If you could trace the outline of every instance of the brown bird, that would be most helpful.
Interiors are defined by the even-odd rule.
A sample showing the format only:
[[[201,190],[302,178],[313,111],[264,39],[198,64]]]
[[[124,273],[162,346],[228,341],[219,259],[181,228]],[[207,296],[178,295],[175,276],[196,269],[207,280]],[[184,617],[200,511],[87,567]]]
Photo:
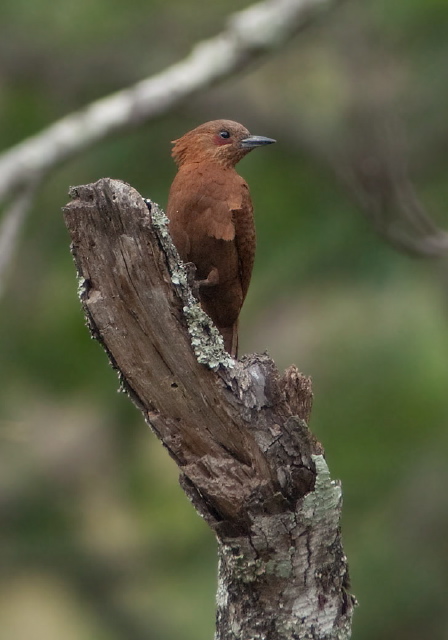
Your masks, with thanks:
[[[178,172],[171,186],[167,209],[171,236],[182,260],[195,264],[200,303],[223,336],[225,348],[233,357],[237,357],[238,335],[238,318],[248,289],[253,266],[256,244],[253,208],[248,185],[235,170],[235,165],[253,148],[275,142],[275,140],[260,136],[252,136],[247,129],[240,124],[227,120],[214,120],[199,126],[173,142],[172,155],[178,166]]]

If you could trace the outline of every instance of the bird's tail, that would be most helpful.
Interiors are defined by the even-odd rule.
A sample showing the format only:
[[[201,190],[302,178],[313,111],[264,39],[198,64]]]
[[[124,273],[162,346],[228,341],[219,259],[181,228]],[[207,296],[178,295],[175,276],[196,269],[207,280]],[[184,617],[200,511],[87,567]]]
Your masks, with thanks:
[[[232,357],[237,358],[238,352],[238,322],[236,322],[230,327],[220,327],[219,330],[223,337],[224,341],[224,345],[226,350]]]

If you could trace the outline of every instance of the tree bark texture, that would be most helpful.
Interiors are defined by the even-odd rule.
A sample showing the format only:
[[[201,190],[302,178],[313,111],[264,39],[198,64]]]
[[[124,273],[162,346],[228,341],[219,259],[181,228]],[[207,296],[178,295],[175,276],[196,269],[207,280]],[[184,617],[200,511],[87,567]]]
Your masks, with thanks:
[[[354,600],[348,592],[348,570],[340,535],[341,491],[339,483],[331,480],[322,447],[307,428],[312,399],[311,382],[292,365],[281,375],[268,355],[249,355],[236,362],[224,351],[221,337],[194,297],[190,288],[191,272],[180,260],[167,231],[167,218],[154,202],[149,211],[141,196],[128,184],[105,178],[96,183],[71,189],[72,200],[64,210],[79,278],[79,294],[92,335],[100,342],[121,379],[121,384],[180,468],[180,481],[191,502],[215,532],[219,547],[216,640],[341,640],[349,638]]]

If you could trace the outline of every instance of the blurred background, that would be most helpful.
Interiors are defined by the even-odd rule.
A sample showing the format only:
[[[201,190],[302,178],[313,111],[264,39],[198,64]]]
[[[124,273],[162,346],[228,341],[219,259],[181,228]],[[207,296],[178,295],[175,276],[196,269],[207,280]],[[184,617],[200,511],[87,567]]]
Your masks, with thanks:
[[[69,187],[108,176],[123,179],[163,206],[175,171],[168,142],[204,121],[222,116],[243,122],[253,133],[277,138],[277,145],[251,154],[238,167],[251,186],[256,213],[258,250],[253,280],[241,320],[241,352],[268,351],[281,369],[292,363],[313,378],[315,403],[310,426],[325,447],[332,475],[343,480],[344,500],[343,535],[351,569],[352,590],[361,604],[354,614],[354,640],[448,639],[448,455],[447,260],[409,257],[428,252],[426,233],[431,226],[408,187],[399,202],[389,195],[406,171],[434,223],[448,228],[448,81],[448,4],[441,0],[378,0],[374,3],[348,1],[324,15],[290,44],[250,70],[198,96],[156,121],[97,145],[53,172],[38,196],[25,227],[0,310],[0,640],[174,640],[209,640],[213,637],[216,576],[216,542],[178,487],[176,467],[125,396],[117,393],[118,381],[100,347],[90,339],[76,294],[77,283],[61,212]],[[0,7],[0,146],[5,150],[79,107],[161,70],[185,56],[196,41],[219,33],[229,12],[242,8],[238,0],[129,0],[125,3],[102,0],[2,0]]]

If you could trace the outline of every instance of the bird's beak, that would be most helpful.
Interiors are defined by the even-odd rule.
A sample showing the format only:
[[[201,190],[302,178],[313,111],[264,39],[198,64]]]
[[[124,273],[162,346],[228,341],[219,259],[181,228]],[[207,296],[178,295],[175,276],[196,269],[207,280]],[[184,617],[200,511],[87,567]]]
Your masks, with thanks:
[[[240,141],[241,147],[248,149],[251,149],[256,147],[274,143],[277,141],[267,137],[253,135],[255,136],[250,136]]]

